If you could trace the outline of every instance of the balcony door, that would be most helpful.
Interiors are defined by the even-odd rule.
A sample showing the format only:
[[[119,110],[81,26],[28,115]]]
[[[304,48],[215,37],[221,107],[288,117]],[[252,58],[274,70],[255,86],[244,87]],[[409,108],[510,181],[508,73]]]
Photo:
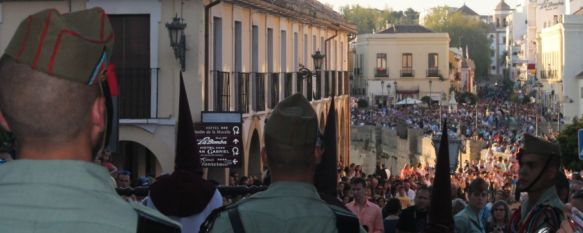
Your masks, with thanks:
[[[116,67],[116,72],[119,84],[120,93],[119,100],[119,114],[120,118],[131,119],[137,119],[150,118],[151,108],[151,101],[150,97],[151,93],[151,79],[152,71],[150,68],[150,15],[109,15],[110,20],[115,34],[115,43],[111,61]]]

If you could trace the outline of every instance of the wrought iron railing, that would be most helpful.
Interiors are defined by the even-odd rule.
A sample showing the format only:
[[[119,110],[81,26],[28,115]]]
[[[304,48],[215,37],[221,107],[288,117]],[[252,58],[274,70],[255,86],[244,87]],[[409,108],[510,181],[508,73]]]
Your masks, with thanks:
[[[257,112],[260,111],[264,111],[265,109],[265,82],[267,75],[266,73],[253,73],[253,85],[254,101],[253,110]]]
[[[230,111],[230,73],[226,72],[218,71],[213,71],[214,81],[214,90],[215,98],[214,111]]]
[[[401,77],[413,77],[415,76],[414,71],[412,68],[402,68],[400,71]]]
[[[291,95],[292,94],[293,86],[293,73],[284,73],[284,97],[287,97]]]
[[[439,77],[440,73],[438,68],[428,68],[426,72],[426,76],[429,77]]]
[[[157,109],[152,109],[156,104],[157,98],[152,98],[155,90],[152,90],[152,84],[157,81],[158,68],[122,68],[118,67],[116,70],[119,86],[119,115],[120,119],[140,119],[153,118],[157,117],[156,114],[152,115],[152,112],[156,113]]]
[[[237,91],[236,96],[237,96],[236,107],[236,111],[238,111],[244,113],[248,113],[249,109],[249,80],[250,74],[248,73],[236,73],[236,85],[235,87]]]
[[[269,85],[270,93],[270,100],[269,107],[273,109],[276,106],[279,101],[279,73],[271,73],[270,76],[270,87]]]

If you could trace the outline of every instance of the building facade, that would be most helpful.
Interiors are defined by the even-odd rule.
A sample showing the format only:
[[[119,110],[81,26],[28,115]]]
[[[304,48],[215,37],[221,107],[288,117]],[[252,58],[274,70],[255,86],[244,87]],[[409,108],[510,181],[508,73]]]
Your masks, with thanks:
[[[402,99],[409,97],[419,99],[425,96],[429,96],[435,101],[442,101],[443,97],[449,95],[450,84],[448,63],[449,59],[449,35],[445,33],[437,33],[418,25],[396,25],[376,34],[365,34],[359,35],[355,44],[355,52],[354,67],[360,71],[363,79],[366,80],[366,94],[371,104],[381,105],[393,104]]]
[[[119,168],[131,170],[134,178],[140,175],[159,175],[173,170],[179,87],[180,63],[175,57],[165,24],[171,22],[173,17],[179,16],[187,26],[184,30],[186,49],[183,75],[194,122],[199,120],[203,111],[233,111],[242,113],[243,127],[244,160],[240,168],[234,169],[240,174],[261,176],[263,168],[258,152],[263,145],[263,125],[267,116],[277,103],[293,93],[301,93],[310,98],[323,129],[333,95],[336,107],[339,161],[348,162],[349,109],[348,46],[351,34],[356,31],[354,26],[347,23],[338,13],[314,0],[303,1],[301,7],[291,1],[272,2],[257,0],[233,1],[181,0],[137,0],[127,1],[105,0],[72,0],[68,1],[0,1],[0,49],[3,51],[21,20],[28,15],[47,8],[54,8],[63,13],[100,6],[107,12],[114,29],[116,40],[112,61],[115,65],[120,87],[119,109],[120,117],[119,152],[114,155],[113,161]],[[311,56],[316,50],[326,55],[322,71],[312,78],[302,78],[297,74],[301,63],[312,70],[314,66]],[[225,184],[232,169],[212,168],[207,170],[207,177]]]
[[[550,27],[543,29],[540,34],[540,56],[541,54],[540,64],[544,64],[539,73],[539,80],[543,85],[540,95],[538,97],[547,111],[557,113],[563,113],[566,122],[570,122],[575,117],[581,117],[583,108],[581,99],[583,98],[583,64],[580,59],[583,55],[583,49],[580,42],[583,38],[583,16],[575,15],[563,15],[558,19],[558,23]]]

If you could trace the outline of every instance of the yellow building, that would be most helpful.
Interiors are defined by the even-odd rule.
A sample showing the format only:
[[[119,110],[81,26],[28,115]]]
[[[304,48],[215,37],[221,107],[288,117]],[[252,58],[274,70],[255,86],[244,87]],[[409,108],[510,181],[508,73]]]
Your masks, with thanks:
[[[186,25],[184,31],[186,48],[183,74],[194,121],[200,121],[202,111],[237,111],[242,113],[243,127],[244,160],[241,168],[236,170],[242,175],[261,175],[263,168],[258,154],[263,144],[263,124],[270,111],[277,103],[293,93],[300,92],[307,96],[313,96],[312,103],[319,117],[323,129],[331,98],[335,96],[338,136],[339,161],[348,162],[349,122],[348,52],[349,35],[356,31],[354,26],[349,24],[337,13],[315,0],[302,1],[300,6],[296,1],[228,0],[216,1],[198,0],[135,0],[129,1],[95,0],[40,1],[0,1],[0,50],[3,51],[21,20],[28,15],[47,8],[54,8],[63,13],[99,6],[105,9],[112,23],[117,38],[112,61],[116,64],[121,93],[119,105],[120,118],[119,151],[112,160],[118,167],[131,170],[134,177],[140,175],[158,175],[173,170],[176,127],[178,112],[178,99],[180,63],[175,57],[165,24],[171,22],[174,16],[181,17]],[[301,63],[313,71],[312,55],[317,51],[326,54],[323,70],[308,86],[308,79],[299,78],[297,73]],[[223,183],[228,179],[229,169],[208,169],[208,177]]]
[[[430,96],[435,101],[440,101],[449,95],[450,82],[449,77],[449,43],[450,39],[448,33],[437,33],[419,25],[394,25],[385,30],[375,34],[367,34],[359,35],[355,44],[355,69],[359,69],[363,78],[366,82],[366,94],[371,104],[386,105],[387,99],[390,104],[408,97],[419,99],[425,96]]]

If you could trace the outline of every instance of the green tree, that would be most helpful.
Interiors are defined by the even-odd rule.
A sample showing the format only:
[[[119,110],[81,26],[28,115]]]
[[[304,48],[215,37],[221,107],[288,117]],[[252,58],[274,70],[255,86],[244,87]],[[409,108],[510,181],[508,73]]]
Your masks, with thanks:
[[[578,130],[583,128],[583,119],[575,119],[572,124],[568,125],[560,134],[558,138],[559,143],[561,148],[561,157],[562,163],[567,169],[574,170],[583,170],[583,161],[579,160],[578,155]]]
[[[446,6],[434,8],[431,13],[424,18],[424,26],[425,26],[437,32],[447,32],[450,37],[450,47],[465,48],[467,47],[469,51],[469,57],[476,63],[476,77],[486,77],[491,63],[490,54],[490,39],[487,38],[487,34],[489,30],[489,26],[478,19],[466,16],[458,12],[451,12],[450,8]]]
[[[404,11],[394,11],[390,9],[378,10],[380,9],[362,7],[358,5],[347,5],[340,8],[341,14],[350,22],[358,26],[358,34],[377,32],[384,29],[388,23],[391,24],[418,24],[419,20],[419,12],[417,12],[411,8]]]

